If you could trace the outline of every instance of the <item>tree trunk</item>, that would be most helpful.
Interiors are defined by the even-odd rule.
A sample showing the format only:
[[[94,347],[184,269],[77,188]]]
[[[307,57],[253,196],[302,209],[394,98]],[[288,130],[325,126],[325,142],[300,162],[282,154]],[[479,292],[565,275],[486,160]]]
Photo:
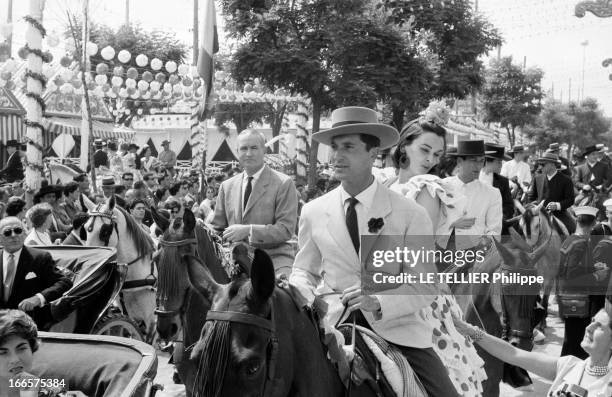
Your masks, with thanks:
[[[405,109],[401,107],[394,106],[392,110],[392,122],[394,127],[398,129],[398,131],[401,131],[403,124]]]
[[[516,142],[516,137],[515,128],[517,127],[513,126],[512,127],[512,145],[514,146]]]
[[[272,138],[273,138],[279,135],[281,131],[285,113],[287,106],[286,100],[283,104],[279,104],[278,110],[275,112],[273,107],[273,122],[271,126],[272,130]],[[274,143],[273,152],[275,153],[279,153],[279,142]]]
[[[505,127],[507,131],[508,138],[509,144],[510,142],[510,147],[513,147],[514,145],[514,139],[511,131],[508,125],[505,126]]]
[[[319,143],[311,138],[310,148],[309,163],[308,182],[308,186],[309,190],[314,189],[318,178],[317,166],[318,160],[318,151]],[[313,108],[313,115],[312,134],[318,132],[320,127],[321,106],[317,100],[313,100],[312,104]]]

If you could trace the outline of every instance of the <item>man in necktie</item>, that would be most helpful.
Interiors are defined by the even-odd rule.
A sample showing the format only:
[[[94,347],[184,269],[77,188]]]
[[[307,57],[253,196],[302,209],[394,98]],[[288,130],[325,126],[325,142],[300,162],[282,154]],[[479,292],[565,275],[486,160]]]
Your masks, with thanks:
[[[2,274],[2,289],[0,309],[19,309],[29,313],[41,330],[49,329],[52,319],[48,303],[58,298],[73,285],[71,280],[62,273],[56,266],[49,253],[24,246],[24,241],[26,236],[22,222],[17,217],[8,217],[0,220],[0,243],[3,247],[0,257],[1,262],[0,267]]]
[[[289,275],[295,256],[295,248],[290,242],[296,229],[298,200],[296,189],[292,179],[288,176],[270,168],[264,162],[266,148],[264,134],[249,128],[238,135],[238,151],[240,163],[244,171],[227,180],[221,184],[216,202],[214,216],[211,223],[213,228],[223,232],[223,238],[231,242],[245,241],[252,246],[266,251],[273,261],[277,275]]]
[[[327,311],[323,320],[326,325],[345,320],[350,313],[354,314],[357,323],[370,329],[395,346],[405,356],[430,396],[442,397],[458,395],[447,374],[448,372],[432,348],[432,328],[419,314],[421,309],[431,304],[437,292],[435,285],[417,282],[419,273],[435,273],[435,266],[418,260],[409,264],[404,260],[392,260],[385,264],[385,270],[394,274],[415,275],[417,281],[388,285],[384,291],[370,293],[370,276],[376,272],[373,257],[378,252],[387,252],[417,245],[426,249],[433,249],[433,233],[431,221],[425,210],[414,201],[392,191],[376,181],[371,171],[380,150],[395,146],[399,140],[399,134],[395,128],[379,123],[376,111],[360,107],[344,107],[332,112],[332,128],[313,135],[313,139],[331,147],[331,162],[335,178],[342,182],[337,188],[305,204],[300,217],[298,240],[299,247],[289,282],[302,293],[308,303],[312,305],[316,297],[327,305]],[[326,334],[333,334],[333,330],[326,330]]]

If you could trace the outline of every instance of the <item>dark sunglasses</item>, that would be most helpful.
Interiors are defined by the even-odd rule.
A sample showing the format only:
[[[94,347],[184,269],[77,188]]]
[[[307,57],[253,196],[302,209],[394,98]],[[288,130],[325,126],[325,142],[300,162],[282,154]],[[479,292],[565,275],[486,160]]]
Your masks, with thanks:
[[[11,229],[7,229],[3,231],[3,235],[6,237],[10,237],[13,233],[16,235],[20,235],[22,234],[24,230],[22,228],[18,227]]]
[[[124,181],[132,181],[135,179],[131,178],[123,178]]]
[[[169,211],[174,214],[176,214],[180,212],[180,209],[176,208],[172,209]]]

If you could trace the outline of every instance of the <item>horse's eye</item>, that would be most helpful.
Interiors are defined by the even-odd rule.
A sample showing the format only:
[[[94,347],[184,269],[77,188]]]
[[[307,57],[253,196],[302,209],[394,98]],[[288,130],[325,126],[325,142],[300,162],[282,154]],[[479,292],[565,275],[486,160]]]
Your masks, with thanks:
[[[258,373],[261,367],[261,364],[258,362],[252,362],[246,365],[245,371],[248,376],[252,376]]]

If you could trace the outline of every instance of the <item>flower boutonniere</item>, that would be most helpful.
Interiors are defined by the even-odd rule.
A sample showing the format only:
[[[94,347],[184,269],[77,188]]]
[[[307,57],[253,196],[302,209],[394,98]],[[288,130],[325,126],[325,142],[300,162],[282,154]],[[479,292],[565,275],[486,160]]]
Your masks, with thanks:
[[[378,232],[384,225],[384,223],[383,218],[371,218],[368,222],[368,231],[371,233],[378,233]]]

